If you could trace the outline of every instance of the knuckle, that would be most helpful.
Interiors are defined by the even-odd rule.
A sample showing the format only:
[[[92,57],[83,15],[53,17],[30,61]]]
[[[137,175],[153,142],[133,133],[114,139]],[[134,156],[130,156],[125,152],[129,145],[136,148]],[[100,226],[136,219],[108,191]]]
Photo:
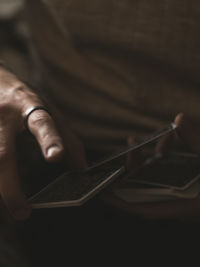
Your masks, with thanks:
[[[11,103],[7,103],[3,102],[5,103],[0,103],[0,133],[3,127],[3,129],[7,128],[6,129],[10,128],[15,125],[17,126],[20,121],[20,113],[18,109],[13,105],[9,104]]]
[[[5,116],[6,115],[10,114],[12,112],[13,108],[10,104],[11,103],[7,100],[3,100],[5,101],[1,101],[0,106],[0,120],[2,117],[2,120]]]
[[[0,120],[3,121],[11,116],[19,115],[20,113],[19,109],[16,104],[17,102],[15,101],[14,100],[15,94],[7,92],[7,93],[2,96],[0,100]],[[19,102],[21,101],[17,101]]]
[[[44,131],[44,133],[41,133],[41,144],[45,147],[49,147],[55,144],[62,146],[63,142],[61,137],[59,135],[54,129],[50,129],[49,131]]]
[[[15,100],[18,101],[25,98],[25,99],[29,99],[37,101],[38,99],[38,95],[33,91],[25,84],[21,83],[19,83],[14,89]]]

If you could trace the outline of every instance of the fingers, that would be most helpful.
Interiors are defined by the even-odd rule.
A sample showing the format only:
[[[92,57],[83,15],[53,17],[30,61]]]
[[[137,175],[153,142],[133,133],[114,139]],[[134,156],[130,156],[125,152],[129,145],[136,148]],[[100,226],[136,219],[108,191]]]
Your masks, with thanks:
[[[41,148],[42,152],[44,156],[47,161],[52,162],[59,160],[62,156],[64,151],[64,148],[62,140],[59,134],[51,117],[46,111],[42,110],[37,110],[32,113],[31,114],[28,119],[28,125],[29,129],[33,135],[34,135],[38,142]]]
[[[156,153],[162,153],[162,154],[168,151],[173,147],[173,149],[179,147],[181,143],[186,148],[196,153],[200,153],[200,137],[199,139],[200,133],[200,126],[195,124],[188,118],[182,113],[179,113],[175,118],[174,122],[177,126],[176,132],[171,133],[167,135],[160,139],[156,146]]]
[[[34,136],[38,142],[40,146],[45,159],[49,162],[55,162],[61,159],[67,160],[67,165],[73,170],[81,169],[83,170],[87,168],[88,166],[83,147],[78,140],[70,130],[65,117],[63,120],[62,115],[58,110],[54,108],[52,113],[54,118],[56,121],[56,125],[52,118],[46,110],[40,109],[35,110],[30,113],[26,122],[29,130]],[[33,107],[43,106],[40,100],[31,92],[29,96],[27,102],[26,100],[22,106],[22,115],[25,119],[27,115],[27,110],[32,110]]]
[[[31,209],[24,194],[21,189],[18,175],[17,170],[16,161],[15,140],[13,130],[1,124],[0,127],[0,194],[2,199],[10,214],[16,218],[14,219],[20,220],[24,220],[30,215]]]
[[[70,170],[85,170],[88,168],[88,164],[84,147],[78,136],[77,137],[69,126],[70,124],[59,110],[55,109],[53,111],[55,121],[60,133],[63,138],[63,143],[65,151],[63,159],[66,165],[68,166]]]
[[[178,126],[176,131],[182,142],[190,149],[194,152],[196,153],[200,153],[200,126],[196,124],[186,117],[183,113],[179,113],[176,117],[174,123]]]
[[[170,133],[166,135],[161,138],[160,139],[156,144],[155,149],[155,153],[156,155],[165,154],[168,150],[169,152],[170,148],[175,147],[176,143],[177,141],[178,143],[177,137],[175,133]]]

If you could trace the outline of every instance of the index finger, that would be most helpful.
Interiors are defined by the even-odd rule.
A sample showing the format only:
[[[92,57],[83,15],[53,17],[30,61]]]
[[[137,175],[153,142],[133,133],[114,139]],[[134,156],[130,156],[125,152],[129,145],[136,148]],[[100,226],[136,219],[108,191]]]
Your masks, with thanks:
[[[49,113],[44,110],[40,109],[38,109],[31,113],[29,117],[27,122],[30,132],[34,135],[38,142],[41,148],[42,152],[44,156],[47,161],[52,162],[59,160],[62,156],[64,151],[64,147],[62,139],[56,128],[55,124],[52,118]]]

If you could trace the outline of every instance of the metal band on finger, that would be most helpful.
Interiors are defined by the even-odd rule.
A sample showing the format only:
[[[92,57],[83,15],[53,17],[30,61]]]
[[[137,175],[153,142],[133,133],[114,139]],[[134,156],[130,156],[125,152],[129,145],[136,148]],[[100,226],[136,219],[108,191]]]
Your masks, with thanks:
[[[51,115],[49,111],[46,107],[42,106],[35,106],[33,107],[32,107],[26,111],[24,121],[24,125],[27,130],[29,130],[28,124],[28,120],[30,116],[34,111],[38,110],[42,110],[46,111],[49,115]]]

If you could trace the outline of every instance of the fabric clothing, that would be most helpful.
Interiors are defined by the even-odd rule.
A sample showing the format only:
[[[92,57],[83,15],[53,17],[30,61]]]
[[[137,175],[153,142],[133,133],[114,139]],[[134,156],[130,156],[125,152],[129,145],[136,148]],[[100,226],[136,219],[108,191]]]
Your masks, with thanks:
[[[66,115],[76,131],[83,139],[87,147],[94,148],[98,150],[109,150],[122,145],[125,139],[131,134],[141,137],[171,122],[176,114],[181,111],[194,118],[199,118],[200,113],[199,104],[200,95],[199,91],[200,45],[200,10],[199,1],[177,0],[122,0],[100,0],[72,0],[36,0],[27,2],[30,12],[29,16],[32,37],[43,64],[43,87]]]
[[[198,119],[200,111],[199,106],[199,39],[199,19],[200,5],[197,0],[114,0],[64,0],[35,0],[27,1],[28,15],[33,42],[41,60],[41,64],[36,71],[42,76],[41,86],[49,97],[53,100],[70,121],[74,129],[83,140],[87,148],[105,151],[121,146],[128,135],[132,134],[140,137],[172,121],[175,115],[180,111],[187,113],[192,117]],[[114,257],[110,257],[118,262],[118,255],[122,255],[123,260],[127,259],[126,250],[131,246],[134,256],[130,253],[132,261],[136,262],[135,258],[141,248],[143,258],[145,244],[147,253],[151,248],[153,253],[158,250],[152,244],[156,244],[170,255],[169,250],[174,243],[175,252],[180,246],[184,233],[183,245],[188,255],[188,249],[194,241],[186,242],[186,229],[189,236],[195,236],[198,240],[199,224],[195,229],[195,233],[191,234],[190,230],[195,228],[187,226],[181,229],[179,221],[175,230],[167,224],[158,231],[159,226],[148,227],[124,214],[114,214],[109,210],[95,205],[91,208],[86,205],[78,210],[72,209],[65,212],[59,209],[48,211],[36,211],[33,215],[31,229],[26,236],[31,247],[31,258],[36,266],[61,266],[69,264],[69,256],[72,251],[72,264],[76,259],[89,260],[95,249],[97,257],[107,261],[107,255],[114,251]],[[8,235],[1,235],[0,246],[1,266],[27,266],[25,262],[9,228]],[[181,235],[176,239],[180,242],[174,242],[177,232]],[[7,233],[4,227],[1,227],[3,234]],[[170,246],[162,247],[169,241]],[[155,232],[160,238],[155,240]]]

